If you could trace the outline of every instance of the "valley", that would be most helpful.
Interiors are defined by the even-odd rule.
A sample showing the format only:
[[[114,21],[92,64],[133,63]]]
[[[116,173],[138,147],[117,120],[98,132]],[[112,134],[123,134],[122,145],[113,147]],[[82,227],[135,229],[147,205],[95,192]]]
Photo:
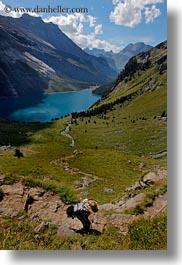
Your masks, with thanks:
[[[166,64],[167,44],[163,42],[150,50],[131,58],[110,90],[93,106],[88,111],[76,112],[62,119],[44,123],[23,123],[11,122],[4,119],[0,119],[0,168],[1,182],[0,222],[6,232],[10,227],[14,234],[18,233],[20,243],[22,238],[29,238],[20,244],[13,238],[8,246],[4,233],[0,242],[7,248],[36,248],[39,243],[40,249],[167,249],[166,229],[167,185],[167,74]],[[92,217],[93,223],[93,233],[84,236],[79,234],[71,233],[66,225],[70,225],[78,230],[79,223],[69,223],[65,216],[65,210],[67,205],[86,197],[96,199],[100,206],[99,212]],[[2,211],[3,206],[9,199],[10,193],[6,192],[10,185],[22,185],[23,192],[21,206],[16,213],[12,215]],[[36,213],[41,217],[41,221],[49,223],[48,227],[27,237],[28,232],[34,230],[40,222],[36,223],[31,217]],[[26,210],[23,201],[28,193],[33,197],[33,202],[28,204]],[[56,222],[52,216],[57,211],[63,217],[62,222]],[[18,159],[14,156],[16,147],[22,152],[23,157]],[[56,211],[46,200],[56,202],[60,205]],[[35,191],[33,194],[31,189],[41,189],[42,193]],[[48,203],[49,207],[43,206],[44,202]],[[45,210],[49,209],[46,218]],[[27,224],[27,220],[32,221]],[[31,242],[30,247],[27,242]]]

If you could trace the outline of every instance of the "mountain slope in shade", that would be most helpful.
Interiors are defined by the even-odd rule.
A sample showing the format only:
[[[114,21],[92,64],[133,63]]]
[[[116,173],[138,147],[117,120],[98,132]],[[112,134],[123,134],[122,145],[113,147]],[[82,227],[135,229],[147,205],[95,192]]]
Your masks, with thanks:
[[[106,82],[114,80],[117,74],[109,65],[104,58],[98,58],[87,54],[80,48],[59,29],[58,26],[51,23],[44,23],[40,17],[32,17],[25,14],[22,17],[17,19],[9,17],[4,17],[0,16],[0,73],[1,77],[0,82],[0,96],[17,96],[47,92],[68,91],[86,88],[91,85],[106,83]]]
[[[106,52],[102,49],[97,49],[95,48],[91,50],[87,48],[84,51],[88,53],[89,54],[99,57],[102,57],[106,59],[111,67],[119,73],[124,67],[131,57],[132,57],[142,52],[148,51],[148,50],[152,48],[153,47],[142,42],[139,42],[134,44],[129,44],[123,49],[118,53],[113,53],[112,51]]]

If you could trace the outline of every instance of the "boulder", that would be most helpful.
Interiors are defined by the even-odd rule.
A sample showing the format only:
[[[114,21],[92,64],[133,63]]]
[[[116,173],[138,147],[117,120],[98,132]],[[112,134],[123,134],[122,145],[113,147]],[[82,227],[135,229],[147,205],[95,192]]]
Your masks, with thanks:
[[[144,174],[143,181],[146,185],[150,185],[153,184],[159,180],[159,178],[157,174],[153,172],[151,172],[147,173],[145,176]]]
[[[142,202],[145,196],[145,195],[144,193],[140,193],[138,194],[132,198],[129,199],[122,205],[121,210],[132,208],[139,204],[141,202]]]
[[[118,206],[111,203],[107,203],[109,204],[104,204],[99,206],[99,210],[103,210],[107,211],[114,210],[117,208],[118,208]]]
[[[17,216],[19,212],[24,210],[24,206],[27,198],[26,195],[21,196],[18,194],[14,194],[10,195],[5,195],[0,203],[0,216],[6,216],[15,217]]]
[[[20,183],[16,183],[12,185],[2,185],[1,188],[2,189],[4,194],[7,195],[16,195],[23,196],[24,192],[24,186]]]

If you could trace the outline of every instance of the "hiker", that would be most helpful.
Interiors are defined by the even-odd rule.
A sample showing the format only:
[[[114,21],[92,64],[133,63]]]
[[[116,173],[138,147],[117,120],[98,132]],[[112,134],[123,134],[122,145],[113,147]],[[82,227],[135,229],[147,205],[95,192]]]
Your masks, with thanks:
[[[90,220],[88,219],[89,215],[93,212],[97,212],[98,210],[98,205],[96,201],[91,199],[85,199],[80,202],[72,205],[68,207],[66,211],[67,215],[67,217],[71,217],[72,218],[76,217],[82,222],[83,226],[83,230],[86,232],[88,232],[90,228],[91,224]]]

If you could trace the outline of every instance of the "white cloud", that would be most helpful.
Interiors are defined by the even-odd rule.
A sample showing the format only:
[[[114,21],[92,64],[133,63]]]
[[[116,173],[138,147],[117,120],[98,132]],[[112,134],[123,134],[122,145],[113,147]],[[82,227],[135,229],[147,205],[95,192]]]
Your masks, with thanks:
[[[51,22],[58,25],[61,30],[67,34],[81,34],[83,31],[83,27],[84,15],[82,14],[71,14],[69,15],[65,16],[61,15],[59,16],[54,16],[44,19],[44,22]]]
[[[92,33],[85,35],[83,34],[74,36],[73,40],[82,48],[88,48],[92,50],[94,48],[100,49],[104,49],[106,51],[111,51],[111,50],[116,53],[117,51],[118,53],[121,49],[121,47],[116,47],[118,46],[113,45],[108,42],[104,40],[97,39],[94,33]]]
[[[158,17],[161,13],[159,9],[155,7],[157,6],[153,5],[151,8],[147,7],[145,9],[145,13],[146,23],[150,23],[154,21],[154,19]]]
[[[156,8],[156,4],[163,3],[163,0],[123,0],[125,1],[117,0],[112,0],[114,6],[115,6],[113,11],[111,11],[110,16],[110,21],[115,23],[117,25],[121,25],[130,27],[134,27],[142,22],[143,17],[145,17],[145,23],[149,23],[153,22],[155,18],[156,18],[161,14],[160,9]],[[148,6],[152,4],[152,7]]]
[[[113,22],[118,25],[122,25],[130,27],[134,27],[135,26],[141,22],[142,15],[141,14],[141,10],[137,7],[132,6],[132,5],[130,2],[126,1],[123,3],[119,2],[116,6],[114,10],[114,11],[111,12],[110,17],[111,22]]]
[[[3,4],[2,0],[1,2],[0,0],[0,15],[5,16],[17,18],[21,17],[23,14],[28,13],[29,15],[38,17],[39,15],[37,13],[33,12],[25,12],[23,11],[23,7],[20,7],[22,12],[16,12],[12,10],[11,12],[11,7],[7,5]],[[6,10],[9,12],[4,11]]]
[[[98,24],[95,28],[95,33],[96,35],[101,34],[103,33],[102,26],[102,24]]]
[[[0,15],[5,16],[17,17],[15,18],[22,16],[20,14],[13,11],[8,12],[10,13],[5,12],[5,7],[7,6],[3,4],[1,0],[0,2]]]
[[[103,50],[108,51],[112,50],[114,52],[118,52],[122,49],[112,44],[111,44],[107,41],[98,39],[96,36],[103,33],[102,24],[99,24],[94,27],[93,32],[88,34],[84,34],[84,25],[89,23],[89,26],[91,29],[96,22],[96,18],[89,15],[88,16],[83,14],[67,14],[67,16],[60,15],[58,16],[53,16],[43,20],[46,22],[51,22],[58,25],[59,28],[71,39],[79,46],[82,48],[87,48],[94,49],[92,48],[105,49]]]
[[[112,0],[113,4],[115,5],[119,3],[121,1],[119,0]]]
[[[79,46],[82,48],[88,48],[92,49],[94,48],[103,49],[107,51],[120,52],[121,48],[114,45],[105,40],[98,39],[97,36],[98,35],[103,33],[102,24],[100,24],[96,25],[96,17],[90,15],[75,13],[76,14],[71,14],[55,16],[52,16],[48,18],[43,19],[45,23],[46,22],[51,22],[58,25],[59,28],[71,39]],[[0,0],[0,15],[6,16],[10,16],[16,18],[23,16],[23,12],[21,13],[16,12],[12,11],[10,13],[6,13],[4,10],[5,6]],[[93,32],[89,34],[84,34],[84,27],[87,23],[87,27],[93,28]],[[28,14],[35,16],[39,16],[35,13],[30,13]]]
[[[88,19],[90,27],[94,27],[96,22],[96,17],[94,17],[90,15],[86,16],[88,17]]]

